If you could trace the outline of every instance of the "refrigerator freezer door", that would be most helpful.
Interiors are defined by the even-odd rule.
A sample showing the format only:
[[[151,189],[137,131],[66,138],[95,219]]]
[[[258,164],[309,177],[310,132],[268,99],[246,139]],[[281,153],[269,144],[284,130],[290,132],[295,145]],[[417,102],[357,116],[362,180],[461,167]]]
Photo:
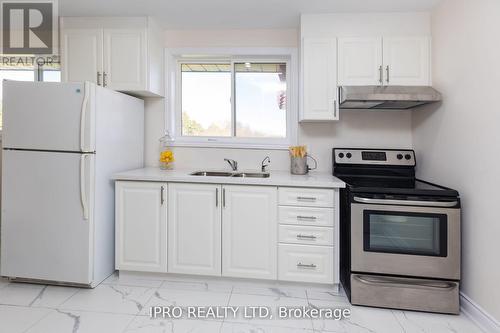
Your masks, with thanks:
[[[85,151],[90,152],[95,151],[94,137],[95,119],[94,95],[95,87],[89,83],[62,83],[3,81],[3,148],[11,148],[55,151]]]
[[[63,153],[3,150],[2,188],[2,216],[0,273],[4,276],[62,282],[89,285],[93,279],[93,199],[95,158],[95,154]]]

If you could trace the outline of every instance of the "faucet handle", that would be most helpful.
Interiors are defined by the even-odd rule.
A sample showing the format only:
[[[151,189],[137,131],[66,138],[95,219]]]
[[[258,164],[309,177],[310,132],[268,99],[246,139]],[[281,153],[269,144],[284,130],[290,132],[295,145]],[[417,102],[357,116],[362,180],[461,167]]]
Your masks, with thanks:
[[[237,171],[238,166],[238,162],[232,159],[230,159],[224,158],[224,161],[228,162],[228,163],[231,167],[233,171]]]
[[[271,161],[269,157],[270,156],[267,156],[262,160],[261,165],[261,171],[264,172],[266,171],[266,167],[269,166],[269,165]],[[267,161],[269,163],[265,164],[263,164]]]

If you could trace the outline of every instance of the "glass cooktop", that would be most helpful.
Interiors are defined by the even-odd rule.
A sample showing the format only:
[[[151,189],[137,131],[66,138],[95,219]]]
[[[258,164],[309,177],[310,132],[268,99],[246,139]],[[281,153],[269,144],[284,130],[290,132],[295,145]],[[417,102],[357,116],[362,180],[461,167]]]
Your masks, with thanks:
[[[337,176],[347,184],[351,192],[382,193],[425,195],[457,196],[458,196],[458,192],[454,190],[434,184],[413,178],[402,178],[380,177],[364,177],[360,176],[352,177],[347,177]]]

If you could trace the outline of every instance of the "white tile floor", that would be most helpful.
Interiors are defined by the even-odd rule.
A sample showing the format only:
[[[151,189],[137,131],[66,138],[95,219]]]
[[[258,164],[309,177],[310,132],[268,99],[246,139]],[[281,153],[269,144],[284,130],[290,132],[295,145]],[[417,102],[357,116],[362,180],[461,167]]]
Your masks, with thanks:
[[[343,293],[321,287],[305,287],[291,284],[209,279],[173,276],[165,277],[113,276],[95,289],[85,289],[13,283],[0,279],[0,333],[28,332],[33,333],[99,333],[130,332],[147,333],[152,332],[235,333],[362,332],[404,332],[473,333],[481,331],[464,315],[457,316],[351,306]],[[245,319],[240,316],[235,318],[198,320],[188,319],[151,319],[148,314],[152,305],[165,306],[217,305],[226,306],[269,306],[272,310],[281,305],[326,308],[351,308],[351,318],[338,321],[323,319],[319,320],[303,319]]]

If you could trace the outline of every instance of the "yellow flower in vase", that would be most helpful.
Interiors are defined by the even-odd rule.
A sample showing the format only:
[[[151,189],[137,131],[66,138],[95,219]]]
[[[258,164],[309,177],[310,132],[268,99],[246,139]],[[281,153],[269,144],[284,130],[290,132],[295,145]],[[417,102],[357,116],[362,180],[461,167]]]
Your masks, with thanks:
[[[175,161],[174,160],[173,152],[169,150],[167,150],[160,153],[160,157],[159,159],[161,168],[164,169],[168,168],[171,163]]]

